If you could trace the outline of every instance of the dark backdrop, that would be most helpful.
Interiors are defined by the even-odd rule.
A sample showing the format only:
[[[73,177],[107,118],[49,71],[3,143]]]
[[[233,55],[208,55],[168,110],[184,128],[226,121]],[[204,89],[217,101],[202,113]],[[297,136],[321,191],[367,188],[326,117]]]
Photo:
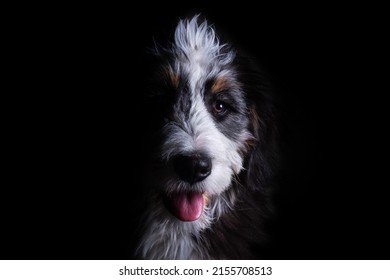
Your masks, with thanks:
[[[126,259],[133,228],[131,205],[137,201],[142,179],[140,168],[144,152],[142,122],[152,114],[147,105],[141,103],[144,85],[142,81],[147,60],[144,49],[170,36],[178,19],[201,12],[234,46],[242,47],[255,57],[270,77],[282,102],[281,112],[285,120],[283,150],[284,162],[280,188],[275,199],[278,215],[272,227],[273,243],[268,254],[268,259],[388,259],[390,249],[386,224],[387,205],[385,201],[384,185],[378,178],[381,169],[372,156],[376,130],[368,117],[374,111],[370,102],[371,84],[366,81],[371,70],[365,62],[371,53],[361,44],[370,39],[364,29],[366,25],[365,12],[356,14],[353,7],[310,5],[269,6],[264,4],[232,6],[226,3],[201,5],[183,3],[179,5],[150,5],[145,8],[92,6],[53,7],[50,12],[31,15],[18,28],[26,78],[16,81],[26,87],[15,101],[13,155],[9,165],[10,180],[5,180],[2,198],[2,237],[0,255],[4,259]]]

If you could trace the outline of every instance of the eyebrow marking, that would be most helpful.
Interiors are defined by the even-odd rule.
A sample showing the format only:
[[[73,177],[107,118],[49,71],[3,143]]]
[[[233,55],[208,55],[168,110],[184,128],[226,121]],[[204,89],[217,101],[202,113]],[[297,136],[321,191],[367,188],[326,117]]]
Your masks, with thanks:
[[[217,78],[211,88],[211,92],[212,94],[216,94],[225,90],[229,89],[230,87],[230,82],[224,78]]]

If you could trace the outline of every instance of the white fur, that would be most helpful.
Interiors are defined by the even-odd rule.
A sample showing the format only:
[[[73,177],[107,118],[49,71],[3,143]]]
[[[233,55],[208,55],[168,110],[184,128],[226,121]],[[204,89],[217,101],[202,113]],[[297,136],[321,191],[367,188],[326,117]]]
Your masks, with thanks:
[[[180,21],[175,32],[175,42],[173,51],[177,57],[176,63],[173,69],[178,73],[183,73],[190,76],[190,85],[192,93],[195,93],[208,77],[216,76],[220,72],[222,67],[231,63],[235,57],[235,53],[232,51],[227,51],[227,45],[221,44],[216,36],[214,29],[209,26],[206,21],[198,25],[198,18],[197,16],[188,21]]]

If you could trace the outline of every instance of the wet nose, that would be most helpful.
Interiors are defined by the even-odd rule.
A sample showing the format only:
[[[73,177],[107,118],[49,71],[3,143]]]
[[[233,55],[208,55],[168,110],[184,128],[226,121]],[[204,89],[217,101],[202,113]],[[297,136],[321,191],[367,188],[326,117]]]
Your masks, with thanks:
[[[192,184],[203,180],[210,175],[212,166],[211,159],[205,155],[197,154],[191,155],[179,155],[174,158],[173,161],[174,168],[179,177],[183,180],[188,182]]]

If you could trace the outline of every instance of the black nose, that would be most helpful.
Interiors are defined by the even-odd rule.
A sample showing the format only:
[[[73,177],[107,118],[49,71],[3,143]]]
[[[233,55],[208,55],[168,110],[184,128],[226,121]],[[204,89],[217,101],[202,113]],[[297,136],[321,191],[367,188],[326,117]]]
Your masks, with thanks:
[[[173,160],[173,164],[176,172],[182,180],[186,181],[192,184],[203,180],[210,175],[211,171],[212,164],[210,158],[203,155],[198,154],[188,155],[190,156],[180,155],[176,156]]]

